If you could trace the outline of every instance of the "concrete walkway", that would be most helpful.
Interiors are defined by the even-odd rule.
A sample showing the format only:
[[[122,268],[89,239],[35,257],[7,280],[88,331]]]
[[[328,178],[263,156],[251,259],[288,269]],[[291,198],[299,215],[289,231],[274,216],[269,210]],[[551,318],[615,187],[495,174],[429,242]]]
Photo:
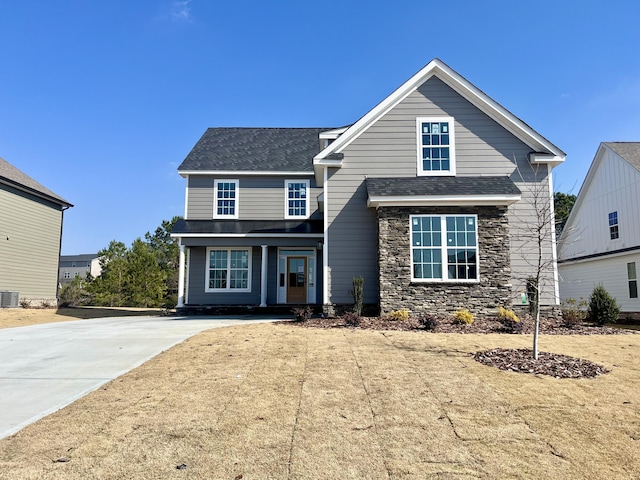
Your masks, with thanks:
[[[31,423],[61,408],[143,363],[167,349],[202,331],[213,328],[278,320],[278,318],[250,316],[228,317],[121,317],[73,321],[4,329],[0,329],[0,439],[10,435]]]

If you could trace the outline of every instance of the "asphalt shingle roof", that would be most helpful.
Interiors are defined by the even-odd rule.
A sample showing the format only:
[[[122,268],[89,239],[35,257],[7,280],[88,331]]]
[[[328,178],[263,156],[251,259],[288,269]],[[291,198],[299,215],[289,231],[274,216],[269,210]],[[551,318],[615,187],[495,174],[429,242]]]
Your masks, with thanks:
[[[180,219],[175,224],[172,230],[171,234],[289,234],[293,233],[302,234],[321,234],[323,231],[323,220],[287,221],[276,220],[270,221],[242,220],[188,220]]]
[[[179,167],[177,171],[254,171],[311,172],[313,168],[313,158],[320,150],[318,134],[333,128],[208,128]]]
[[[70,203],[18,169],[5,160],[0,157],[0,181],[4,180],[7,183],[15,185],[31,191],[63,205],[72,206]]]
[[[426,177],[367,178],[366,183],[369,196],[430,196],[499,195],[517,195],[521,193],[515,184],[506,176],[498,177]]]
[[[604,144],[627,161],[636,168],[640,171],[640,142],[604,142]]]

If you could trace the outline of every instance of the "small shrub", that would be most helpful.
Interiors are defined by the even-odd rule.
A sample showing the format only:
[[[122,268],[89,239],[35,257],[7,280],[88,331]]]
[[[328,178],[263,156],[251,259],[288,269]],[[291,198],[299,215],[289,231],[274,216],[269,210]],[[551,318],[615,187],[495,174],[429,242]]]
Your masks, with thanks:
[[[24,298],[19,300],[19,305],[23,308],[28,309],[26,308],[31,308],[31,301],[28,299]]]
[[[518,317],[513,310],[510,310],[503,307],[499,307],[497,314],[498,320],[502,323],[504,331],[508,333],[522,333],[523,329],[523,326]]]
[[[292,313],[294,314],[295,320],[295,321],[299,322],[303,322],[309,320],[311,317],[313,312],[310,306],[306,306],[304,307],[296,307],[292,309]]]
[[[346,312],[342,317],[343,320],[345,324],[349,326],[356,327],[360,325],[361,319],[360,315],[354,312]]]
[[[439,317],[429,314],[422,314],[418,319],[418,323],[426,330],[432,331],[436,329],[440,322]]]
[[[614,297],[612,297],[602,285],[598,285],[593,291],[590,297],[588,311],[587,315],[589,320],[600,325],[604,325],[610,323],[616,323],[619,317],[620,310]]]
[[[467,325],[471,325],[474,321],[473,314],[466,309],[459,309],[454,314],[454,323],[459,324]]]
[[[48,300],[42,300],[40,307],[42,309],[48,309],[53,308],[53,304]]]
[[[354,299],[354,305],[353,310],[355,314],[359,316],[362,314],[363,304],[363,297],[364,279],[361,275],[360,277],[353,277],[352,280],[353,290],[350,292]]]
[[[578,301],[572,298],[566,298],[561,305],[561,309],[564,325],[570,328],[577,327],[585,321],[587,316],[587,309],[588,303],[582,298]]]
[[[409,320],[409,313],[406,309],[405,309],[393,311],[389,314],[389,318],[392,320],[397,321],[401,321],[405,322]]]

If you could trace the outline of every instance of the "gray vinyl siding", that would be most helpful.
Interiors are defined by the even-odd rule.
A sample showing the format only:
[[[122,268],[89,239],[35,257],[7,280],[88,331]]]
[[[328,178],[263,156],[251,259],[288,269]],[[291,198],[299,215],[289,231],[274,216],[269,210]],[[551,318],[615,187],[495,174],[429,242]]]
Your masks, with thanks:
[[[352,276],[365,276],[365,302],[378,302],[377,243],[377,224],[375,210],[366,207],[367,196],[364,184],[365,177],[415,177],[417,173],[417,144],[416,117],[429,116],[452,116],[455,122],[456,158],[456,176],[509,176],[523,192],[521,203],[517,209],[510,209],[510,226],[524,229],[534,216],[529,208],[523,205],[531,203],[531,189],[523,188],[531,179],[528,155],[530,148],[436,77],[432,77],[343,149],[344,158],[340,169],[332,169],[328,190],[327,211],[329,226],[329,255],[331,303],[351,303]],[[514,299],[527,276],[531,275],[530,250],[524,251],[521,242],[512,243],[511,255]],[[540,185],[548,190],[545,177]],[[553,294],[543,300],[554,302]],[[550,256],[551,243],[545,249]]]
[[[318,210],[317,196],[322,192],[322,188],[317,187],[314,178],[278,176],[235,177],[231,176],[203,176],[191,175],[188,180],[187,219],[213,219],[214,205],[214,181],[225,178],[239,180],[239,190],[238,194],[239,214],[238,219],[265,220],[282,220],[285,215],[285,180],[310,180],[309,205],[309,210],[312,214],[310,218],[314,219],[321,218],[321,214]]]
[[[40,199],[0,183],[0,290],[18,291],[20,298],[39,301],[44,300],[51,302],[56,300],[62,214],[60,205]]]

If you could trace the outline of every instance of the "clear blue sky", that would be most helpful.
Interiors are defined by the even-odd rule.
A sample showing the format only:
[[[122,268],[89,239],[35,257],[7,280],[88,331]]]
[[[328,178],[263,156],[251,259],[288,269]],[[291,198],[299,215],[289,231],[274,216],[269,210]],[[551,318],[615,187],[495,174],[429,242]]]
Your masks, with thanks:
[[[342,126],[356,120],[436,56],[569,154],[565,164],[555,169],[555,190],[577,193],[600,141],[640,141],[640,2],[608,0],[471,1],[396,0],[339,1],[89,0],[0,0],[0,156],[76,206],[65,212],[62,254],[94,253],[115,239],[127,244],[184,210],[184,182],[176,169],[208,126]]]

